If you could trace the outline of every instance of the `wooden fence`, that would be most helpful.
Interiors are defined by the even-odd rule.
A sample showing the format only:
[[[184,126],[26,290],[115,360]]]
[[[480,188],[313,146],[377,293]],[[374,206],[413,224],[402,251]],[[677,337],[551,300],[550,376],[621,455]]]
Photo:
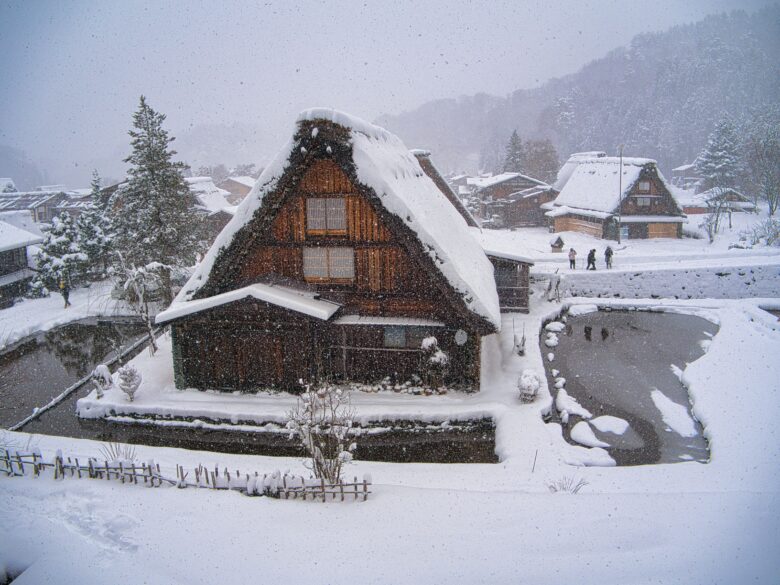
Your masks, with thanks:
[[[2,449],[0,453],[0,472],[12,477],[31,475],[35,477],[52,474],[55,481],[70,478],[102,480],[154,487],[168,486],[182,489],[190,487],[208,489],[238,491],[250,496],[267,496],[276,498],[327,501],[351,499],[365,501],[370,493],[371,479],[367,475],[359,482],[356,476],[352,482],[327,483],[323,480],[276,472],[268,474],[232,472],[224,467],[222,471],[216,466],[212,469],[200,465],[190,471],[177,464],[175,478],[162,474],[159,464],[152,461],[141,463],[126,461],[112,461],[89,458],[84,462],[78,458],[64,457],[59,450],[53,459],[47,460],[38,452],[23,453]]]

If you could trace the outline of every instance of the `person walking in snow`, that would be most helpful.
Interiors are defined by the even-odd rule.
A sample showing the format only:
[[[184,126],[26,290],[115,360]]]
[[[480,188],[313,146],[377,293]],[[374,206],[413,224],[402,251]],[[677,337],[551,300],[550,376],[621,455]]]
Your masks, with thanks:
[[[596,249],[591,249],[587,257],[587,270],[596,270]]]
[[[612,266],[612,258],[614,253],[611,247],[609,246],[608,245],[604,253],[606,268],[611,270]]]
[[[69,301],[69,295],[70,289],[66,277],[61,277],[59,284],[60,291],[63,297],[65,303],[64,308],[67,308],[71,306],[71,303]]]
[[[568,253],[569,265],[572,270],[576,268],[576,259],[577,253],[575,249],[571,247]]]

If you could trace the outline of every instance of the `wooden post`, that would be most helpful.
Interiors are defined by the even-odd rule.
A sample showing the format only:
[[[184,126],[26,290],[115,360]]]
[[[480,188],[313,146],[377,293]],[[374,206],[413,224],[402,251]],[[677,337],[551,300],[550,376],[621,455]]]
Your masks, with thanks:
[[[340,479],[339,481],[339,487],[341,499],[342,503],[344,500],[344,494],[343,483]]]
[[[358,488],[357,477],[354,477],[353,483],[354,489],[354,500],[356,501],[358,498]]]
[[[368,492],[368,488],[366,480],[364,478],[363,483],[363,501],[366,501]]]
[[[81,471],[78,458],[75,459],[77,472],[79,479],[81,479],[82,478]]]

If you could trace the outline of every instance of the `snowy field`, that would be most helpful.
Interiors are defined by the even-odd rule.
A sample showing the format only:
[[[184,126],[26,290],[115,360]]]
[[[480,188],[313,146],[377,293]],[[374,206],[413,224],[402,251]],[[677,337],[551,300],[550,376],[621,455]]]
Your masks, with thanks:
[[[252,498],[233,493],[139,487],[93,481],[0,478],[0,493],[7,504],[0,513],[0,559],[16,568],[30,567],[18,583],[62,582],[103,583],[109,570],[112,582],[205,583],[221,578],[247,583],[259,578],[339,583],[346,581],[452,583],[494,582],[507,583],[773,583],[780,565],[773,546],[780,534],[780,444],[775,426],[780,410],[777,394],[780,377],[780,325],[758,306],[780,308],[778,301],[608,301],[611,306],[637,305],[703,316],[720,326],[705,355],[681,372],[712,448],[712,462],[630,467],[578,467],[603,460],[604,451],[567,445],[556,426],[542,424],[540,413],[550,401],[545,387],[534,405],[520,405],[513,387],[519,370],[540,366],[543,355],[535,342],[522,360],[506,350],[504,338],[490,337],[485,348],[484,400],[497,418],[498,465],[357,463],[346,471],[349,476],[371,473],[375,491],[366,503],[327,504]],[[263,473],[279,469],[303,472],[300,460],[138,447],[139,460],[155,459],[172,470],[174,463],[229,466]],[[98,442],[9,433],[4,439],[22,447],[28,442],[51,456],[56,449],[84,457],[98,454]],[[535,303],[533,313],[516,317],[531,331],[562,308],[557,304]],[[578,495],[549,493],[548,484],[570,476],[589,482]],[[571,299],[574,312],[593,310],[592,301]]]

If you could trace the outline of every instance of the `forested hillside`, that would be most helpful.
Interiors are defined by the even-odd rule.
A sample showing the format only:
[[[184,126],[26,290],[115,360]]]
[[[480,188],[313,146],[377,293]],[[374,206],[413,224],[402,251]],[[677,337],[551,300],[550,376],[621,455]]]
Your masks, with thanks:
[[[772,6],[750,15],[742,12],[709,17],[698,23],[675,27],[665,32],[639,35],[626,47],[615,50],[567,77],[552,80],[534,90],[519,90],[504,98],[484,94],[430,102],[411,112],[380,118],[379,123],[400,135],[409,146],[430,148],[443,171],[494,169],[502,161],[505,143],[515,127],[523,139],[551,138],[563,160],[569,153],[584,150],[603,150],[613,153],[622,142],[628,155],[657,158],[664,172],[677,165],[694,160],[716,123],[726,113],[738,122],[752,111],[778,104],[780,93],[780,6]],[[522,66],[522,56],[518,54],[518,67]]]

